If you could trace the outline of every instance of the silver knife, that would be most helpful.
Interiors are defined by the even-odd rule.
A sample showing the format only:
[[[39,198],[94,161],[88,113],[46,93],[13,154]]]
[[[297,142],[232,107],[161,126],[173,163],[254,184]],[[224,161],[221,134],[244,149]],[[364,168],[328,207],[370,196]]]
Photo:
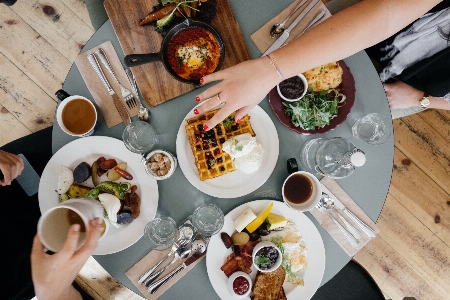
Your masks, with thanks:
[[[95,54],[93,53],[87,56],[90,63],[94,69],[104,85],[108,91],[119,114],[125,125],[129,125],[131,123],[131,119],[125,106],[118,96],[114,91],[108,81],[105,75],[102,70]]]
[[[205,252],[199,254],[195,254],[190,257],[182,264],[165,276],[159,280],[155,282],[148,287],[148,291],[152,294],[156,293],[159,288],[167,282],[173,277],[177,274],[196,261],[201,258],[205,255],[207,251],[203,251]]]
[[[333,199],[336,207],[340,209],[343,212],[357,225],[371,238],[375,238],[377,236],[376,235],[375,231],[357,217],[350,211],[348,210],[342,202],[337,199],[337,197],[332,194],[327,188],[322,185],[322,189],[323,189],[325,193],[329,194]]]
[[[262,56],[264,56],[268,54],[281,47],[289,37],[290,32],[291,32],[295,27],[304,17],[319,1],[320,0],[312,0],[303,10],[290,25],[274,43],[264,52]]]

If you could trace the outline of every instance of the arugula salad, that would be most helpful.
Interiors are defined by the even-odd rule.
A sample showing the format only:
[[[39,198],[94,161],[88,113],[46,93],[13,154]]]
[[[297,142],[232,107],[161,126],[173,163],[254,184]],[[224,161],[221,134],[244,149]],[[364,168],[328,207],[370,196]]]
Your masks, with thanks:
[[[294,102],[283,101],[283,105],[286,107],[285,112],[287,116],[291,117],[291,121],[295,127],[300,127],[304,130],[313,130],[317,127],[322,128],[327,125],[329,125],[331,120],[337,116],[340,105],[339,104],[344,102],[347,97],[336,89],[329,89],[316,92],[310,89],[309,88],[304,97],[298,101]]]

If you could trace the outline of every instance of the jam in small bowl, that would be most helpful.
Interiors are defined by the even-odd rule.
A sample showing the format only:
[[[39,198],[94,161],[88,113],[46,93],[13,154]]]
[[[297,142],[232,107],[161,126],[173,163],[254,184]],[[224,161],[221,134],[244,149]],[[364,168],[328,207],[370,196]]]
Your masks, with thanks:
[[[234,273],[229,277],[227,286],[230,293],[232,295],[236,298],[243,298],[248,297],[252,289],[252,282],[250,277],[247,273],[240,271],[238,271]]]
[[[281,265],[282,259],[282,254],[280,250],[276,245],[268,241],[264,241],[259,243],[254,247],[252,255],[253,264],[258,271],[265,272],[271,272],[277,269]]]
[[[277,85],[277,89],[278,93],[283,100],[293,102],[300,100],[307,92],[308,84],[306,78],[301,74],[300,74],[284,80]]]

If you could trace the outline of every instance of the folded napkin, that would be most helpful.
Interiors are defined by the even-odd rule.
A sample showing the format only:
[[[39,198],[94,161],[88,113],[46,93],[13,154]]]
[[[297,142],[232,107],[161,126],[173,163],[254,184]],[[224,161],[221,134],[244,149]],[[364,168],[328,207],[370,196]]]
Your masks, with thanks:
[[[206,252],[203,253],[204,255],[187,267],[178,273],[165,284],[160,288],[154,294],[150,294],[146,286],[138,283],[139,277],[148,270],[166,255],[170,252],[170,247],[169,249],[162,251],[153,250],[151,251],[137,263],[125,273],[126,275],[131,281],[141,292],[147,299],[156,299],[160,296],[198,263],[206,256]],[[169,273],[184,262],[184,260],[181,260],[174,263],[173,265],[166,269],[164,273],[159,276],[156,280],[160,279]],[[173,255],[167,259],[158,269],[168,263],[173,259]]]
[[[270,30],[274,24],[277,24],[283,22],[293,10],[295,7],[301,0],[296,0],[291,4],[279,14],[272,19],[250,36],[251,39],[255,44],[259,50],[263,53],[269,48],[276,39],[270,37]],[[322,1],[319,1],[300,22],[296,26],[290,33],[289,37],[286,42],[287,43],[293,40],[302,30],[306,28],[310,21],[322,10],[325,12],[324,20],[332,15],[325,6]],[[299,9],[290,18],[285,25],[285,29],[289,26],[302,11],[312,0],[309,0]]]
[[[317,208],[313,208],[310,212],[321,225],[333,238],[349,256],[353,256],[369,242],[371,238],[366,234],[345,214],[341,212],[341,215],[361,233],[361,238],[357,241],[361,242],[358,248],[354,248],[348,241],[336,225],[326,214],[321,212]],[[333,179],[325,177],[320,181],[342,204],[357,217],[371,228],[378,234],[380,230],[375,224],[367,215]],[[333,215],[338,222],[346,229],[346,227],[337,215],[333,211]],[[340,211],[337,207],[336,210]]]
[[[137,101],[139,101],[138,97],[134,92],[129,82],[120,60],[111,42],[108,41],[77,56],[75,62],[90,92],[102,114],[109,129],[110,128],[122,122],[122,120],[114,104],[112,99],[107,90],[87,59],[88,55],[95,52],[97,49],[102,48],[106,54],[115,73],[120,83],[126,88],[131,91]],[[136,116],[139,110],[139,104],[130,109],[126,104],[121,95],[121,91],[119,86],[110,73],[103,65],[98,58],[100,65],[112,88],[122,101],[131,117]]]

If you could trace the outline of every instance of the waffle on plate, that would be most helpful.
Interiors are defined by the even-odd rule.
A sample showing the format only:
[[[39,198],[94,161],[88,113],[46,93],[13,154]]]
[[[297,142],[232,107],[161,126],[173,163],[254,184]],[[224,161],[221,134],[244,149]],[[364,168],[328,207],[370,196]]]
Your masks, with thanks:
[[[232,158],[227,153],[222,150],[222,145],[226,140],[238,135],[249,132],[252,136],[256,136],[250,124],[250,117],[247,115],[241,119],[239,124],[234,123],[234,113],[228,117],[209,131],[203,131],[203,126],[205,122],[213,117],[217,110],[213,110],[201,116],[197,116],[187,120],[186,131],[193,155],[195,159],[195,163],[199,173],[200,180],[204,180],[214,178],[235,170]]]

